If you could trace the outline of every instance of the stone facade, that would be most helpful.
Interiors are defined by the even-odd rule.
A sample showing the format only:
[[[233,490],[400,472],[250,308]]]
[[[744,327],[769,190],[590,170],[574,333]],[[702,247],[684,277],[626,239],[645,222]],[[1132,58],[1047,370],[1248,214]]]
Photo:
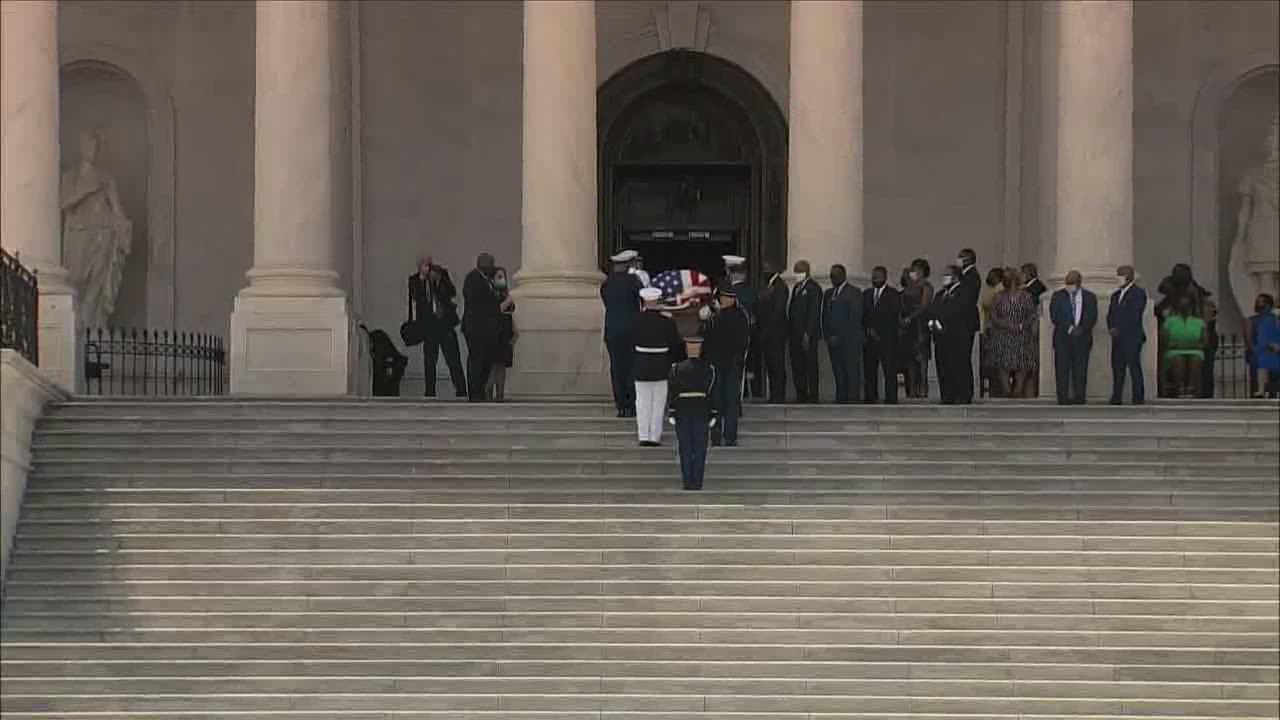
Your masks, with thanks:
[[[1065,46],[1061,12],[1082,3],[966,2],[805,3],[805,11],[841,18],[837,23],[794,23],[796,6],[777,0],[643,1],[592,4],[592,84],[597,87],[633,61],[668,49],[690,49],[727,59],[760,81],[795,129],[797,107],[823,116],[826,103],[841,103],[839,138],[860,129],[839,155],[861,167],[821,186],[835,197],[856,194],[841,217],[815,218],[812,192],[794,193],[819,172],[792,166],[790,234],[807,227],[798,245],[819,264],[842,259],[858,272],[880,263],[895,268],[920,255],[942,266],[962,245],[977,249],[980,265],[1033,261],[1051,275],[1098,257],[1132,259],[1151,288],[1174,262],[1190,260],[1201,282],[1220,295],[1226,318],[1238,318],[1222,269],[1219,220],[1235,214],[1228,177],[1260,161],[1218,134],[1218,127],[1264,128],[1276,103],[1278,5],[1244,1],[1129,3],[1097,55],[1079,45]],[[459,278],[481,248],[528,281],[531,182],[525,131],[536,118],[525,97],[530,67],[526,5],[514,0],[343,4],[332,9],[325,67],[304,66],[324,95],[306,116],[324,118],[332,140],[325,183],[329,196],[324,245],[296,246],[282,262],[305,267],[324,255],[325,296],[346,299],[318,325],[334,329],[329,341],[306,336],[334,355],[326,366],[350,365],[338,329],[358,319],[393,332],[405,316],[404,280],[420,252],[429,251]],[[261,170],[265,151],[296,158],[289,147],[266,148],[255,90],[263,81],[263,2],[59,0],[55,33],[62,76],[62,136],[87,121],[104,127],[107,142],[145,151],[146,160],[108,168],[117,176],[138,231],[115,322],[231,334],[234,303],[249,301],[264,247],[288,241],[264,234],[262,207],[288,207],[286,198],[263,194]],[[535,376],[513,379],[513,391],[564,390],[581,371],[603,367],[602,348],[591,340],[590,274],[598,265],[594,244],[575,237],[568,285],[541,294],[576,298],[568,309],[532,294],[521,312],[532,328],[549,329],[554,318],[572,318],[560,341],[542,343],[584,363],[580,369],[533,365]],[[1079,156],[1088,177],[1100,146],[1133,158],[1112,184],[1131,191],[1113,210],[1130,220],[1094,254],[1092,245],[1063,247],[1063,224],[1093,213],[1088,198],[1065,219],[1064,195],[1079,200],[1062,159]],[[1127,138],[1062,124],[1062,68],[1094,66],[1084,81],[1125,79],[1132,108]],[[819,79],[801,51],[819,46],[851,49],[848,73]],[[6,219],[4,244],[44,263],[55,245]],[[570,222],[554,189],[542,201],[556,222]],[[421,354],[411,351],[409,394],[421,377]],[[17,23],[21,7],[53,2],[6,3],[5,24]],[[571,48],[588,39],[561,33],[555,42]],[[594,197],[578,210],[595,215]],[[1260,135],[1239,140],[1258,149]],[[274,43],[297,40],[286,31]],[[807,67],[803,83],[791,75]]]

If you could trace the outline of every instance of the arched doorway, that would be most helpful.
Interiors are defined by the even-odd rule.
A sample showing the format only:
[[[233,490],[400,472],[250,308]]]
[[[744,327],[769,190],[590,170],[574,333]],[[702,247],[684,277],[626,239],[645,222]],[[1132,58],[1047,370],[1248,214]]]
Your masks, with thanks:
[[[694,51],[677,50],[644,57],[619,71],[598,89],[600,261],[628,246],[640,250],[649,269],[693,268],[714,276],[721,270],[721,254],[736,254],[746,256],[754,273],[764,258],[781,264],[785,260],[787,131],[782,111],[764,87],[744,69],[719,57]]]

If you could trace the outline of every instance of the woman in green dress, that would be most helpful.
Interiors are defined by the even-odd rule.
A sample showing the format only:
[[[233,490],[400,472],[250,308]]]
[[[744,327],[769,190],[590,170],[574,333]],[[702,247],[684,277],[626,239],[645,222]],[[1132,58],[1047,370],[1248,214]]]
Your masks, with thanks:
[[[1207,339],[1205,320],[1192,314],[1193,305],[1191,297],[1183,296],[1177,300],[1174,312],[1164,319],[1161,326],[1161,333],[1165,350],[1165,363],[1169,373],[1168,383],[1179,398],[1199,398],[1201,372]]]

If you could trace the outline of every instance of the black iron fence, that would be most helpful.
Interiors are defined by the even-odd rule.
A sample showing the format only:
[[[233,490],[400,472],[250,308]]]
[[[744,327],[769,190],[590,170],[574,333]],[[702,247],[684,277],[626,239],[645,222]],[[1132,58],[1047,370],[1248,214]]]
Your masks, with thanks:
[[[226,393],[226,353],[223,339],[214,335],[172,331],[103,329],[86,329],[84,350],[85,390],[90,395],[158,396],[199,396],[222,395]]]
[[[12,349],[17,351],[33,364],[38,364],[38,309],[39,305],[38,284],[36,273],[24,267],[15,256],[0,249],[0,348]]]

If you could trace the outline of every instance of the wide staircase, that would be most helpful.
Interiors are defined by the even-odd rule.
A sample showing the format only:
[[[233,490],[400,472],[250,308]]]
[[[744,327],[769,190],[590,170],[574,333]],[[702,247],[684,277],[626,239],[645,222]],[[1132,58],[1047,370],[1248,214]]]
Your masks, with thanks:
[[[1277,497],[1280,405],[1194,403],[1116,408],[994,403],[970,407],[747,407],[740,448],[712,450],[705,492],[681,492],[673,449],[636,447],[633,421],[615,419],[605,405],[228,400],[188,402],[75,401],[52,408],[35,433],[35,464],[4,599],[0,703],[4,718],[260,718],[380,720],[866,720],[870,718],[1277,718],[1278,699]]]

